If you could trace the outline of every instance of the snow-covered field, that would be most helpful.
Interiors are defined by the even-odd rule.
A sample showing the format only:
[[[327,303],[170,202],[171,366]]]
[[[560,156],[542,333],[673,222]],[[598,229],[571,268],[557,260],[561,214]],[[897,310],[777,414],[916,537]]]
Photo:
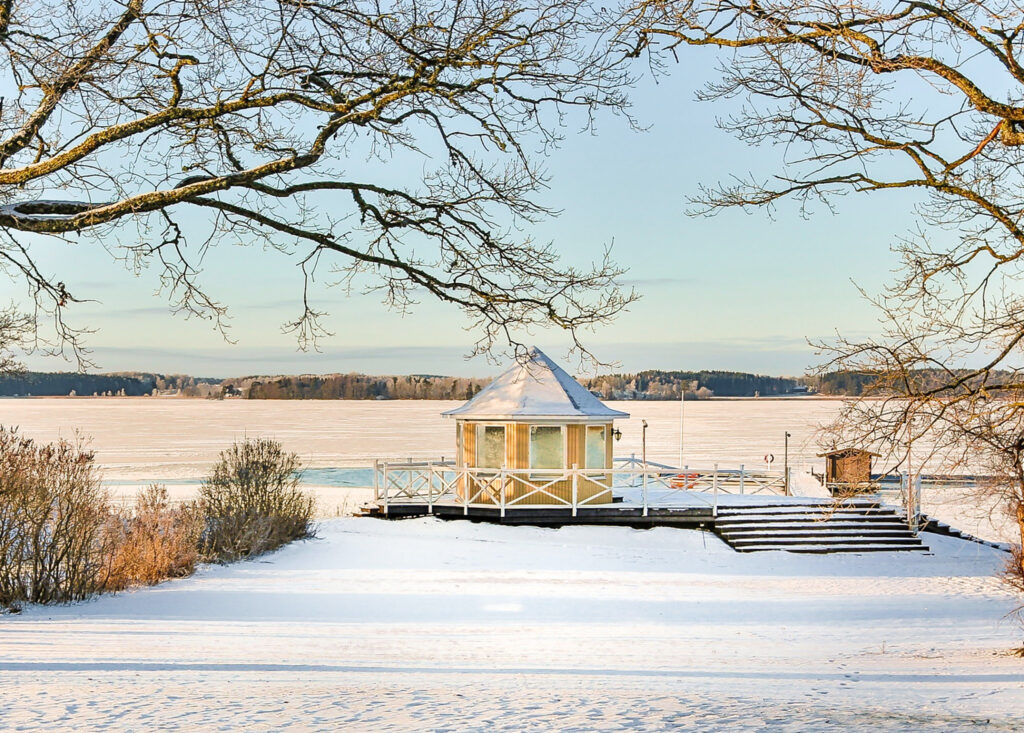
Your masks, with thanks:
[[[821,731],[1018,730],[1024,728],[1024,662],[1007,654],[1024,636],[1010,614],[1017,602],[995,577],[1007,555],[978,544],[926,535],[932,554],[900,553],[824,556],[735,553],[711,534],[664,528],[646,531],[611,527],[527,528],[438,521],[337,518],[324,521],[319,539],[298,543],[266,558],[227,567],[204,567],[195,577],[63,608],[32,608],[0,619],[0,729],[510,730],[656,730],[660,729]],[[438,415],[453,402],[221,402],[146,398],[0,400],[0,421],[44,441],[80,432],[89,439],[113,491],[128,495],[147,481],[170,481],[172,494],[188,496],[221,449],[237,439],[267,434],[300,453],[322,483],[338,467],[366,466],[375,458],[436,458],[453,452],[453,426]],[[790,457],[798,472],[815,462],[814,427],[838,408],[838,402],[821,400],[747,400],[687,404],[685,461],[692,466],[758,467],[765,452],[780,458],[784,430],[792,432]],[[616,454],[640,452],[640,417],[648,420],[649,457],[671,464],[678,460],[678,403],[615,403],[632,414]],[[925,509],[983,536],[1007,540],[960,492],[925,494]],[[356,507],[370,495],[365,489],[315,485],[325,517]]]
[[[1024,727],[1024,662],[1005,653],[1022,635],[1007,616],[1015,602],[993,577],[1004,555],[982,545],[928,536],[934,555],[795,556],[783,553],[735,554],[711,534],[663,528],[646,531],[604,527],[544,529],[419,520],[395,521],[350,518],[325,521],[319,539],[295,544],[259,561],[203,569],[196,577],[64,608],[37,608],[0,620],[0,725],[1,729],[508,730],[699,730],[1016,731]]]

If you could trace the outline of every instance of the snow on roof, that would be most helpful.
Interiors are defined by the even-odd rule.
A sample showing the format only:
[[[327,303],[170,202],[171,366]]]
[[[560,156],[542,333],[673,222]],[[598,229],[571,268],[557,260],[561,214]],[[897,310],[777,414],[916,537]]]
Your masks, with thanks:
[[[461,407],[441,413],[445,416],[461,418],[491,419],[560,418],[582,420],[628,418],[630,414],[609,408],[562,369],[535,346],[525,363],[517,364],[502,374]]]

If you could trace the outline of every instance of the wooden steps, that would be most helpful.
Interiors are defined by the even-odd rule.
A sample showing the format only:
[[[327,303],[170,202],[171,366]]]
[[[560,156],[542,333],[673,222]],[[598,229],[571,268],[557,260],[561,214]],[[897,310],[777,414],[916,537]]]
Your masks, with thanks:
[[[600,525],[648,528],[660,526],[712,530],[735,550],[742,552],[777,550],[802,553],[853,553],[895,551],[928,551],[918,535],[910,531],[897,510],[870,499],[851,499],[839,503],[826,499],[763,498],[755,503],[720,505],[716,516],[711,507],[650,507],[646,513],[641,507],[622,504],[578,508],[575,513],[568,507],[529,506],[508,508],[504,514],[495,506],[443,504],[428,505],[419,503],[391,504],[386,512],[378,505],[366,507],[362,515],[384,519],[399,519],[431,515],[441,519],[551,527],[574,525]]]
[[[911,532],[896,510],[869,500],[850,500],[838,504],[827,501],[810,500],[801,503],[783,502],[736,506],[720,506],[714,524],[714,532],[738,552],[778,550],[802,553],[874,552],[889,551],[924,551],[928,549],[917,534]]]

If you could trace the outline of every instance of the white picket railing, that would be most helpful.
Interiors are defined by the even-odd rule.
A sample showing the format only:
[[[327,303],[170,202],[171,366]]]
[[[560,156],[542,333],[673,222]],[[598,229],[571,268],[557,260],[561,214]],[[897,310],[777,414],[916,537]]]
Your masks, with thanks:
[[[431,514],[435,505],[461,506],[467,515],[472,506],[498,507],[503,518],[507,510],[525,506],[570,508],[574,517],[580,508],[606,504],[614,491],[628,499],[618,506],[639,506],[646,517],[650,508],[692,506],[696,503],[710,506],[717,517],[720,494],[758,494],[789,495],[789,477],[782,471],[750,471],[741,466],[737,469],[676,467],[650,462],[646,464],[629,458],[615,460],[617,467],[609,469],[491,469],[460,467],[451,461],[390,463],[377,461],[374,467],[374,499],[386,515],[391,504],[425,504]],[[588,489],[581,499],[580,485]],[[569,491],[558,490],[568,485]]]

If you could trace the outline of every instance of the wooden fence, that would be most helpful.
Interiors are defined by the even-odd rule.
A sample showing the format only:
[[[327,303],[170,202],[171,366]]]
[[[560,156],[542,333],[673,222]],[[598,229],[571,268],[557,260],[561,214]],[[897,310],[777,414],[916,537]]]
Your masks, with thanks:
[[[737,469],[723,469],[716,464],[711,469],[679,468],[649,462],[645,465],[633,459],[617,459],[612,469],[491,469],[460,467],[451,461],[390,463],[377,461],[374,466],[374,500],[386,514],[390,504],[424,504],[430,513],[437,504],[463,506],[467,515],[471,506],[499,507],[502,518],[507,511],[529,506],[535,508],[541,506],[570,508],[574,517],[580,508],[607,505],[614,493],[623,496],[625,505],[642,506],[644,517],[652,507],[691,506],[695,503],[710,506],[717,517],[720,494],[746,495],[755,494],[789,495],[789,477],[782,471],[749,471],[742,466]]]

